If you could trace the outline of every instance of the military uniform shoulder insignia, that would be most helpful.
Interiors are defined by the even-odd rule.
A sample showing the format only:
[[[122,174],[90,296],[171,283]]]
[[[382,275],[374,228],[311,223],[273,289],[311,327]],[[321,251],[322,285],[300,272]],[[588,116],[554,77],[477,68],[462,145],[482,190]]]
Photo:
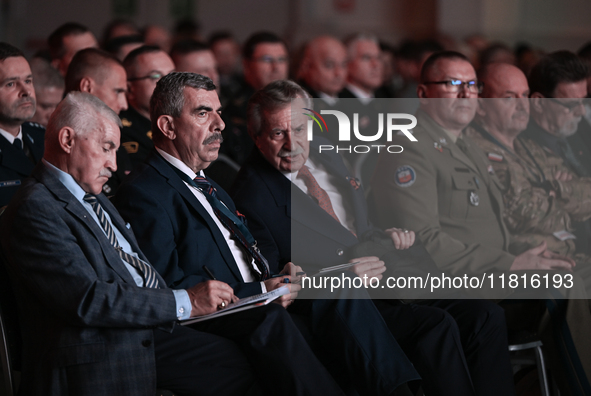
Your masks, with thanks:
[[[129,154],[134,154],[138,152],[139,147],[139,143],[137,142],[133,142],[129,141],[131,142],[123,142],[122,145]]]
[[[146,135],[148,138],[152,140],[152,132],[151,130],[147,132]]]
[[[132,126],[132,122],[130,121],[126,118],[122,118],[121,120],[123,127],[130,127]]]
[[[33,122],[29,121],[25,123],[26,125],[41,129],[45,130],[46,128],[46,127],[38,123]]]
[[[413,167],[406,165],[398,167],[395,173],[395,182],[398,186],[403,187],[409,187],[415,183],[416,179],[416,173]]]
[[[491,152],[487,153],[487,154],[489,161],[499,162],[503,162],[504,157],[502,155],[495,153]]]

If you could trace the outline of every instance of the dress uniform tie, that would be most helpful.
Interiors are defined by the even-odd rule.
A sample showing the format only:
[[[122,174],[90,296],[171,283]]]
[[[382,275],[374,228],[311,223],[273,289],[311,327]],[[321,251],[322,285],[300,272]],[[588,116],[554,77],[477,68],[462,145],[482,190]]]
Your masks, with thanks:
[[[153,288],[159,288],[159,283],[154,268],[149,264],[140,259],[133,256],[125,252],[119,245],[114,231],[106,216],[101,204],[97,200],[96,196],[87,193],[83,198],[85,202],[89,203],[92,207],[97,216],[99,221],[111,244],[117,251],[122,260],[123,260],[139,271],[144,280],[144,287]]]
[[[22,150],[23,148],[22,140],[17,138],[15,140],[14,138],[13,145],[14,147],[19,150]]]
[[[214,212],[220,221],[229,231],[232,237],[238,241],[248,252],[253,258],[257,268],[256,272],[260,273],[260,280],[267,280],[270,276],[270,271],[267,261],[256,246],[256,241],[244,223],[244,216],[238,213],[236,214],[232,213],[219,198],[216,190],[205,177],[197,176],[189,184],[200,189],[212,207]],[[189,180],[191,179],[185,175],[186,179]]]
[[[296,177],[303,180],[305,184],[308,189],[309,194],[315,199],[320,207],[330,215],[338,222],[341,223],[334,211],[333,207],[327,192],[323,189],[320,186],[306,165],[303,165],[299,171]]]

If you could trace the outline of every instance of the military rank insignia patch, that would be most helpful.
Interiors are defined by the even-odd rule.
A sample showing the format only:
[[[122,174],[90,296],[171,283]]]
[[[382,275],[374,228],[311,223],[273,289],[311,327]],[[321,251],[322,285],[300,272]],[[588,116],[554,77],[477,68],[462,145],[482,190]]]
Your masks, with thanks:
[[[412,185],[416,180],[416,174],[415,169],[408,165],[404,165],[397,168],[395,175],[395,182],[398,186],[403,187],[408,187]]]
[[[489,161],[500,162],[504,161],[503,160],[503,156],[495,153],[490,152],[489,151],[488,156]]]
[[[124,118],[121,120],[123,127],[130,127],[132,126],[132,122],[128,120],[125,118]]]

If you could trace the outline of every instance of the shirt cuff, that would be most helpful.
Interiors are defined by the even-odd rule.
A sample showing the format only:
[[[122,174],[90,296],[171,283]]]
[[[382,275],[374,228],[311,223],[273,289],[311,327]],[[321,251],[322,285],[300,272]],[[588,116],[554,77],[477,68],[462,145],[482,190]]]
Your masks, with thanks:
[[[262,291],[262,293],[267,293],[267,290],[264,282],[260,282]]]
[[[178,320],[189,319],[191,313],[192,307],[190,299],[187,290],[172,290],[175,298],[176,304],[176,313]]]

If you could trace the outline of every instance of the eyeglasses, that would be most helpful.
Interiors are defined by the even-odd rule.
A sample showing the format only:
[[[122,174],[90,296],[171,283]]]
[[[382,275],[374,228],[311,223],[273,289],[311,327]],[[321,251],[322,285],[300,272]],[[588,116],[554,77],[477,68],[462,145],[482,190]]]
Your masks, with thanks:
[[[571,113],[573,112],[579,107],[587,104],[587,100],[583,100],[570,102],[564,102],[554,98],[546,98],[549,100],[560,105],[561,106],[567,109],[568,112]]]
[[[466,82],[456,79],[449,79],[451,80],[429,82],[425,82],[422,84],[438,84],[443,85],[446,92],[453,93],[458,93],[463,87],[470,92],[480,94],[482,91],[483,83],[475,80],[467,81]]]
[[[163,74],[161,73],[151,73],[151,74],[141,77],[128,78],[127,81],[131,82],[132,81],[136,81],[146,79],[150,79],[156,81],[157,81],[163,77]]]
[[[268,64],[274,64],[272,63],[280,64],[284,64],[288,61],[287,57],[282,57],[274,58],[270,56],[264,56],[254,59],[256,62],[260,62]]]

